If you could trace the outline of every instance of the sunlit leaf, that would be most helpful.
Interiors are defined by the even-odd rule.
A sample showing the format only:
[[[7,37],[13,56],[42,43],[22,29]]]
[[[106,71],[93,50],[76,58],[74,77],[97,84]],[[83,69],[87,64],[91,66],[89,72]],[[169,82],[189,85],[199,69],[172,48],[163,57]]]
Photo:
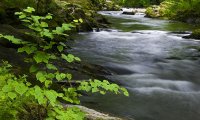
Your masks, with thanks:
[[[45,27],[43,28],[48,27],[48,24],[46,22],[41,22],[41,25],[40,23],[41,27]]]
[[[36,47],[32,45],[33,46],[24,46],[20,48],[18,48],[18,52],[26,52],[28,54],[34,53],[37,49]]]
[[[83,20],[81,19],[78,20],[80,21],[78,22],[83,23]]]
[[[22,11],[24,11],[30,13],[34,12],[35,10],[35,9],[31,7],[27,7],[27,8]]]
[[[16,93],[10,92],[8,94],[8,98],[9,96],[12,100],[16,98],[17,97]]]
[[[78,23],[80,21],[78,20],[72,20],[76,23]]]
[[[34,60],[38,63],[45,62],[43,63],[48,63],[49,59],[50,59],[50,55],[44,52],[40,51],[36,52],[36,53],[33,58],[34,58]]]
[[[74,55],[70,54],[67,55],[67,56],[64,54],[63,53],[61,57],[70,63],[74,61]]]
[[[22,83],[18,84],[15,88],[15,90],[18,94],[23,95],[28,89],[28,88],[25,84]]]

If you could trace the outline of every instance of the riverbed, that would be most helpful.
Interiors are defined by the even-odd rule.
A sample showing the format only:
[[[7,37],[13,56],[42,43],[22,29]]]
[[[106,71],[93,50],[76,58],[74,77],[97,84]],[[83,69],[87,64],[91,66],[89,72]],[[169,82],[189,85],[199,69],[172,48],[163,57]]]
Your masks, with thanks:
[[[185,39],[181,37],[189,34],[195,27],[191,25],[173,21],[145,18],[143,14],[129,15],[124,15],[119,11],[105,11],[98,13],[105,15],[111,24],[111,27],[107,29],[103,29],[99,31],[80,33],[76,39],[71,51],[74,54],[78,56],[84,61],[106,67],[115,73],[115,74],[106,77],[120,84],[128,89],[130,96],[126,97],[122,95],[116,95],[112,94],[102,95],[96,94],[82,97],[82,104],[88,107],[122,117],[129,120],[135,119],[136,120],[200,120],[200,60],[199,58],[200,54],[194,49],[188,46],[199,46],[200,42],[193,39]]]

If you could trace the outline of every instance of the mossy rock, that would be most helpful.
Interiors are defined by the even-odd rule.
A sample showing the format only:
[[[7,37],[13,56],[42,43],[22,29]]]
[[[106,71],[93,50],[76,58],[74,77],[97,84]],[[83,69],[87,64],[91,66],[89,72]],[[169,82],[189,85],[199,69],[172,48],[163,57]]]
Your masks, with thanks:
[[[160,14],[159,10],[160,12],[160,7],[156,5],[152,5],[154,6],[151,6],[147,8],[145,14],[147,15],[144,17],[156,18],[161,17]]]
[[[197,29],[193,31],[191,35],[192,38],[196,39],[200,39],[200,29]]]
[[[135,15],[135,12],[134,11],[128,12],[130,11],[125,11],[121,14],[130,15]]]
[[[200,29],[197,29],[193,31],[192,34],[190,34],[189,36],[185,36],[182,38],[191,39],[200,39]]]

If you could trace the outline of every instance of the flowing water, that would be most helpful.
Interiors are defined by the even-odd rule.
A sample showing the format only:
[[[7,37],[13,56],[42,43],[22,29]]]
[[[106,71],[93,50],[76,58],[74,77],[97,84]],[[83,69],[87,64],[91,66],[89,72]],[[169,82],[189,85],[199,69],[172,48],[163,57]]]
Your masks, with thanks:
[[[200,55],[196,50],[188,47],[189,46],[196,46],[200,45],[200,42],[192,39],[184,39],[181,37],[188,34],[194,27],[190,25],[182,23],[170,21],[147,18],[140,14],[134,15],[122,15],[121,12],[105,12],[107,11],[99,13],[105,15],[112,24],[110,29],[105,29],[99,32],[80,33],[73,47],[72,52],[86,61],[92,63],[101,65],[115,72],[117,74],[106,76],[120,84],[128,89],[130,96],[125,98],[123,95],[115,95],[111,94],[103,95],[96,94],[91,96],[84,96],[82,99],[84,105],[102,111],[129,119],[144,120],[200,120],[200,61],[198,58]],[[178,60],[169,58],[178,58],[184,58]],[[190,59],[195,58],[195,61]]]

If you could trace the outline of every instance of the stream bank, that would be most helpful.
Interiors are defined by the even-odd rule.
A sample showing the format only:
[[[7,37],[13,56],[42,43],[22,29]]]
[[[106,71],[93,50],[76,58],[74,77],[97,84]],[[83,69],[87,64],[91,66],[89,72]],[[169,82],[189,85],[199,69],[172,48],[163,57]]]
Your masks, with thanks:
[[[199,33],[200,19],[199,4],[200,4],[198,0],[188,1],[174,1],[176,0],[168,1],[167,0],[162,2],[158,5],[152,5],[147,8],[146,13],[146,17],[154,18],[158,18],[172,20],[184,22],[192,25],[197,26],[197,29],[196,29],[191,32],[193,33],[183,38],[200,39],[200,31]]]

